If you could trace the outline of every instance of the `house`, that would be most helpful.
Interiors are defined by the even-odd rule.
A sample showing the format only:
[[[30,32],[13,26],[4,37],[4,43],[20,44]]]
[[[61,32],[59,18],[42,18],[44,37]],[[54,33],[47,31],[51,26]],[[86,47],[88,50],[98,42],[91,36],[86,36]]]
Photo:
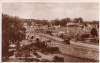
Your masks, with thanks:
[[[96,29],[99,34],[99,29],[97,24],[89,24],[86,26],[84,26],[83,30],[85,34],[90,34],[92,29],[92,28],[96,28]]]
[[[69,27],[73,27],[76,26],[80,27],[84,26],[82,24],[78,23],[68,22],[70,23],[65,24]]]
[[[56,29],[60,28],[62,26],[58,25],[60,26],[54,26],[56,25],[52,26]]]
[[[28,26],[26,22],[25,24],[24,22],[23,27],[27,28]]]
[[[46,26],[41,26],[42,29],[48,29],[48,26],[44,25]]]
[[[8,51],[15,51],[16,49],[16,45],[14,44],[10,44],[9,47]]]

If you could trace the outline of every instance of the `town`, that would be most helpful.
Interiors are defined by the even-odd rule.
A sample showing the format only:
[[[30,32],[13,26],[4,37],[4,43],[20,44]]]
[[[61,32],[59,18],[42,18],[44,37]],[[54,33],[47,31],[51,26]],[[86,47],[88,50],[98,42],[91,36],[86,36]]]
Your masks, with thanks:
[[[2,14],[2,34],[2,61],[7,62],[5,61],[12,62],[95,62],[99,61],[99,21],[84,21],[81,17],[73,19],[67,18],[69,17],[59,20],[60,19],[50,20],[52,21],[44,20],[28,19],[24,19],[12,16],[6,14]]]

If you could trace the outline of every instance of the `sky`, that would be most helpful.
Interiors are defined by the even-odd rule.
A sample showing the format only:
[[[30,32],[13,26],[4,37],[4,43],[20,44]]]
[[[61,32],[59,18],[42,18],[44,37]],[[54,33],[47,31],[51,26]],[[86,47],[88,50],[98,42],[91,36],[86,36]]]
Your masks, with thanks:
[[[36,19],[44,19],[48,20],[59,19],[67,18],[68,17],[72,19],[80,17],[82,17],[84,21],[88,21],[99,20],[99,3],[74,3],[74,2],[72,3],[68,2],[70,3],[66,2],[5,2],[3,3],[2,4],[2,13],[8,14],[14,16],[16,16],[27,19],[31,18]]]

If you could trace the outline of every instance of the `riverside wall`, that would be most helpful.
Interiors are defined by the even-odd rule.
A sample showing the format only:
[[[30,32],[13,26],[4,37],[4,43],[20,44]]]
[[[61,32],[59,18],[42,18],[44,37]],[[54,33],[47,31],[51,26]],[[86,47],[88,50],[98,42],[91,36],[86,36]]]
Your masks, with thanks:
[[[38,34],[43,38],[41,39],[45,38],[44,39],[46,38],[49,39],[47,38],[51,39],[52,42],[46,44],[49,46],[55,47],[59,47],[60,51],[64,54],[65,54],[77,57],[82,58],[90,59],[94,60],[99,61],[99,46],[97,45],[95,45],[83,43],[78,42],[80,43],[72,41],[71,40],[71,44],[70,45],[66,45],[61,43],[63,40],[59,38],[48,35],[42,34]]]

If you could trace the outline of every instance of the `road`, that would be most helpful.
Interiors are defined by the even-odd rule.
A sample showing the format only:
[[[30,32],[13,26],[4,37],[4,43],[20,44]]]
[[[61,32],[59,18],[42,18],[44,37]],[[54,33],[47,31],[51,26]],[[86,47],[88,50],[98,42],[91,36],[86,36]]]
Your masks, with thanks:
[[[70,53],[70,48],[68,51],[67,48],[73,47],[77,48],[75,47],[81,48],[85,48],[82,46],[74,45],[72,44],[68,45],[62,44],[62,43],[52,39],[45,37],[40,36],[40,40],[46,40],[50,39],[51,41],[51,43],[46,43],[50,46],[55,47],[59,47],[60,51],[64,54],[59,54],[62,55],[64,58],[65,62],[91,62],[92,61],[93,63],[94,60],[87,59],[85,58],[81,58],[73,56],[66,54],[66,51]],[[74,52],[77,54],[79,53]],[[86,47],[85,49],[87,49]],[[66,49],[66,50],[65,51],[65,49]]]

